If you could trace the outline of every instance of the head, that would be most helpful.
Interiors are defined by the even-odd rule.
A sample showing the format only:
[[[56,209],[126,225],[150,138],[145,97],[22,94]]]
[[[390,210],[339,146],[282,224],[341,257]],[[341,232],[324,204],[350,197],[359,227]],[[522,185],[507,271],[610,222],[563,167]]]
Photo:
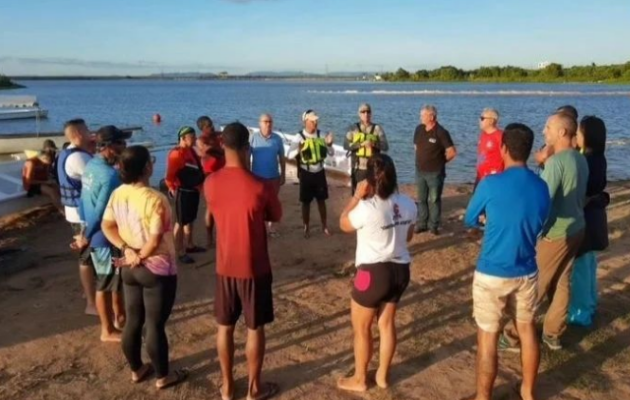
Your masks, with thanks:
[[[235,122],[228,125],[224,128],[222,136],[223,138],[223,146],[226,158],[226,162],[234,163],[238,163],[242,166],[248,166],[250,154],[249,131],[242,123]]]
[[[201,135],[206,135],[213,134],[214,132],[214,125],[212,120],[207,116],[202,116],[198,118],[196,123],[198,128]]]
[[[563,114],[567,115],[571,117],[575,120],[577,121],[578,119],[578,112],[576,108],[574,106],[570,105],[565,105],[558,108],[555,113],[558,114]]]
[[[265,136],[270,136],[273,131],[273,119],[271,115],[267,113],[265,113],[260,116],[259,120],[259,124],[260,132]]]
[[[125,148],[120,155],[119,162],[121,181],[126,184],[133,184],[141,182],[147,183],[153,172],[153,165],[154,159],[147,148],[139,145],[136,145]]]
[[[194,146],[196,139],[196,133],[193,127],[187,126],[182,126],[178,131],[178,143],[180,147],[186,148],[190,148]]]
[[[100,128],[96,133],[96,148],[100,155],[111,165],[115,164],[123,151],[126,147],[126,142],[131,136],[131,132],[125,132],[112,125],[108,125]]]
[[[607,132],[605,124],[603,120],[594,116],[586,116],[580,121],[577,134],[577,143],[580,148],[585,150],[585,152],[595,154],[604,154],[606,142],[606,132]]]
[[[48,165],[52,165],[54,161],[55,156],[55,152],[53,151],[48,150],[44,150],[40,153],[39,158],[44,164]]]
[[[67,121],[64,125],[64,134],[67,140],[73,145],[80,148],[87,149],[89,148],[90,137],[90,133],[88,127],[83,119],[75,119]]]
[[[421,123],[427,126],[433,126],[437,121],[437,110],[435,106],[431,105],[424,105],[420,111],[420,117]]]
[[[43,142],[42,151],[46,152],[49,151],[55,152],[57,151],[57,147],[54,141],[50,139],[48,139]]]
[[[489,133],[494,132],[497,128],[498,123],[499,119],[499,115],[498,111],[493,108],[485,108],[482,112],[480,116],[480,120],[479,125],[481,130]]]
[[[573,117],[567,114],[562,113],[550,116],[547,120],[544,130],[545,141],[547,145],[557,150],[563,149],[571,147],[572,143],[577,131],[577,122]]]
[[[508,166],[516,163],[525,164],[530,156],[534,141],[534,132],[527,126],[520,123],[510,123],[505,129],[502,137],[501,154],[505,164]]]
[[[368,103],[363,103],[359,106],[358,113],[361,122],[366,126],[371,125],[372,118],[372,114],[371,107]]]
[[[395,165],[392,159],[387,154],[378,154],[369,159],[367,169],[367,181],[372,189],[374,194],[378,196],[382,199],[388,199],[393,193],[397,191],[397,175]]]
[[[304,124],[305,130],[310,133],[312,133],[316,132],[318,125],[318,121],[319,117],[318,116],[313,110],[309,109],[302,114],[302,120]]]

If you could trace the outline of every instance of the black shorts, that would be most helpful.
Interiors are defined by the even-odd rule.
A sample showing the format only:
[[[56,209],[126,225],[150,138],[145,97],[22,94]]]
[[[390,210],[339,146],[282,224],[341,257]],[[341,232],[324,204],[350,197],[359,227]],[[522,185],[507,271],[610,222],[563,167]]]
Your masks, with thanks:
[[[197,217],[200,199],[200,191],[193,189],[178,189],[176,195],[175,203],[176,221],[181,225],[188,225],[195,221]]]
[[[93,268],[94,267],[91,256],[91,248],[88,246],[78,253],[79,254],[78,258],[80,265],[85,265],[89,266]],[[83,224],[77,223],[70,223],[72,231],[73,239],[74,241],[74,236],[81,235],[84,233],[84,228]]]
[[[225,326],[234,326],[242,313],[244,313],[246,326],[250,329],[254,330],[261,326],[273,322],[274,318],[272,291],[272,274],[261,277],[245,279],[228,277],[217,275],[216,279],[215,302],[215,316],[218,323]]]
[[[315,173],[302,170],[300,173],[299,183],[300,189],[300,203],[311,203],[314,199],[320,201],[328,200],[328,186],[325,171],[323,170]]]
[[[384,263],[366,264],[359,266],[354,281],[352,293],[352,299],[361,306],[368,308],[378,308],[385,303],[398,303],[402,295],[408,286],[410,279],[410,271],[409,264],[400,264],[389,262]]]

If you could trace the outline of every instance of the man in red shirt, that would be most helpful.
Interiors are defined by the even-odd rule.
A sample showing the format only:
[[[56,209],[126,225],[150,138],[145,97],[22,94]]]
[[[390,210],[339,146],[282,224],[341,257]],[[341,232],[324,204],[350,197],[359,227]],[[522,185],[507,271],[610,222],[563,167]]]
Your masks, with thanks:
[[[478,147],[477,176],[476,174],[475,186],[486,176],[503,172],[504,166],[500,151],[502,142],[502,138],[503,132],[498,128],[499,114],[494,108],[485,108],[481,114],[479,124],[481,131]]]
[[[241,123],[233,123],[226,126],[223,132],[223,146],[225,153],[225,167],[209,176],[205,181],[204,189],[209,208],[215,220],[217,231],[215,316],[218,323],[217,344],[223,383],[220,391],[222,399],[232,399],[234,392],[233,365],[234,351],[234,326],[243,311],[248,331],[246,353],[249,375],[248,399],[269,398],[279,390],[275,383],[261,383],[260,377],[265,349],[265,336],[264,325],[273,322],[272,275],[267,245],[266,221],[278,222],[282,214],[281,204],[274,189],[254,176],[248,169],[249,149],[249,130]]]

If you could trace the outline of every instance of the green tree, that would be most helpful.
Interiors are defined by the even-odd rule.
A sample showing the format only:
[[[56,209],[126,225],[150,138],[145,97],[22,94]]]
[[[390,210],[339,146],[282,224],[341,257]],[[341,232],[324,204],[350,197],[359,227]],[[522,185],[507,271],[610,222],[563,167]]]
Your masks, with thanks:
[[[395,72],[394,76],[396,79],[397,80],[409,80],[411,76],[409,72],[406,70],[402,68],[400,68]]]

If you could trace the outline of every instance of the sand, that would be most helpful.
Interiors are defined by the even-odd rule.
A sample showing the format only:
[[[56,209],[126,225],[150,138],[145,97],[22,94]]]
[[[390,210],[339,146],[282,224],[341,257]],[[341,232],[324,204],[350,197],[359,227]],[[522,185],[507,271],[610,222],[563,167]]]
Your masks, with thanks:
[[[467,237],[460,220],[471,191],[470,185],[448,186],[445,191],[442,236],[436,237],[426,234],[416,236],[410,246],[413,254],[412,281],[401,302],[397,318],[399,345],[392,369],[392,388],[383,391],[372,386],[366,394],[350,394],[336,390],[336,379],[353,371],[352,333],[348,317],[355,237],[338,232],[338,216],[350,194],[345,184],[331,183],[330,225],[336,229],[330,239],[320,233],[316,222],[310,240],[302,239],[297,187],[289,183],[281,192],[286,217],[280,227],[282,236],[269,242],[274,274],[274,296],[277,320],[267,328],[268,341],[264,377],[281,385],[280,399],[459,399],[474,393],[475,326],[471,316],[471,278],[480,245]],[[138,385],[130,383],[130,374],[118,344],[100,344],[98,318],[84,316],[75,257],[69,250],[70,228],[47,206],[10,220],[0,219],[0,270],[25,269],[0,279],[0,399],[150,399],[157,395],[152,381]],[[566,349],[556,352],[543,351],[539,390],[540,399],[630,399],[630,239],[630,182],[610,184],[613,202],[609,210],[611,247],[600,255],[600,311],[592,329],[572,327],[565,337]],[[214,249],[199,257],[195,265],[181,267],[176,305],[167,327],[173,368],[187,367],[192,371],[188,383],[159,394],[160,399],[216,399],[220,376],[215,344],[216,326],[213,319]],[[519,380],[519,356],[501,354],[495,399],[511,399],[511,386]],[[246,397],[246,373],[244,361],[244,325],[239,322],[236,339],[236,398]],[[404,186],[403,190],[412,194],[413,188]],[[318,221],[315,206],[312,220]]]

